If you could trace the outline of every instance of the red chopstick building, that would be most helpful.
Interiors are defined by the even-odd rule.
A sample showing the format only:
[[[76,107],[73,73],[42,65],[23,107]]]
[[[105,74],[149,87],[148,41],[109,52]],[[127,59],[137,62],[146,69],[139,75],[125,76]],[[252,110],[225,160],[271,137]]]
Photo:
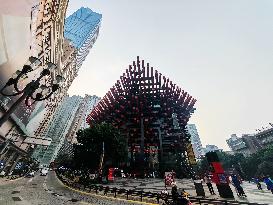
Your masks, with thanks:
[[[133,63],[113,86],[88,116],[87,121],[90,126],[96,123],[107,122],[120,129],[123,134],[127,137],[128,143],[129,158],[131,159],[131,167],[137,167],[141,169],[146,169],[149,163],[150,156],[154,157],[153,159],[159,163],[163,163],[163,159],[178,152],[183,159],[183,165],[189,169],[194,157],[191,146],[190,137],[187,133],[185,127],[191,115],[195,109],[194,106],[196,100],[186,92],[173,83],[170,79],[164,76],[148,64],[146,64],[137,57],[137,61]]]

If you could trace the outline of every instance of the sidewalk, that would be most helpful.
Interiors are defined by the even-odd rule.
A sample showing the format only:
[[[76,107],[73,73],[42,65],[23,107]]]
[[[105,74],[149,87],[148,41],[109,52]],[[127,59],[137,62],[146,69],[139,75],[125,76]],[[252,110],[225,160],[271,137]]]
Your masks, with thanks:
[[[0,186],[3,185],[4,185],[14,182],[23,178],[25,177],[21,177],[17,175],[13,176],[10,176],[0,177]]]

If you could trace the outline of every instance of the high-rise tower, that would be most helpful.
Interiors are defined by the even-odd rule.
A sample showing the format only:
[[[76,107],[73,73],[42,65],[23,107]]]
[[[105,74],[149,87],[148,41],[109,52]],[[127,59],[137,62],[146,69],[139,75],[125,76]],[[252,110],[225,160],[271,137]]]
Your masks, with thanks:
[[[70,97],[66,97],[55,113],[55,114],[48,127],[47,132],[45,132],[44,136],[52,139],[50,146],[45,148],[41,147],[37,148],[33,156],[39,161],[41,165],[49,165],[55,158],[63,143],[65,139],[65,137],[73,121],[75,115],[82,100],[83,99],[79,96],[74,96]]]
[[[194,152],[197,159],[200,159],[203,155],[204,157],[204,154],[201,141],[195,124],[188,124],[187,127],[187,129],[189,133],[191,136],[191,141]]]
[[[91,49],[96,41],[98,36],[102,15],[92,11],[91,9],[82,7],[75,12],[67,18],[66,17],[64,28],[64,42],[63,46],[64,54],[61,60],[61,63],[64,68],[63,73],[64,78],[66,79],[60,94],[55,96],[51,103],[49,103],[48,110],[43,121],[41,122],[39,127],[34,134],[37,136],[42,136],[45,132],[52,117],[56,109],[56,101],[58,105],[61,102],[62,98],[67,92],[70,86],[77,75],[80,67]]]

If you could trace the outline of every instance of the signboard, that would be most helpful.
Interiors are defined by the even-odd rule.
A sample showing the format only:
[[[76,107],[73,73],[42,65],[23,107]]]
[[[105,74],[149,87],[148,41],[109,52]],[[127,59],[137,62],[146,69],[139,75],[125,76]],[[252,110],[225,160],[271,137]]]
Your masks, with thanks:
[[[188,160],[191,166],[192,165],[196,165],[197,164],[194,152],[192,146],[192,144],[188,144],[187,147],[187,152]]]
[[[39,138],[31,137],[27,137],[23,142],[23,143],[32,144],[38,145],[49,146],[51,143],[52,139],[50,138]]]
[[[172,184],[173,182],[174,184],[174,172],[165,172],[165,177],[164,175],[165,182],[165,186],[171,186]]]
[[[108,181],[114,181],[114,173],[115,169],[113,168],[109,168],[108,177]]]

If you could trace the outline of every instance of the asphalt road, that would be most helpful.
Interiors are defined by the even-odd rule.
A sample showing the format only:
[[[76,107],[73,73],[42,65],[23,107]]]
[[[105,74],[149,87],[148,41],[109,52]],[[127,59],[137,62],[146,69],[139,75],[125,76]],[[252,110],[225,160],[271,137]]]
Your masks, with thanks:
[[[64,186],[58,181],[54,172],[49,172],[48,176],[41,176],[38,174],[32,178],[24,178],[11,182],[5,183],[2,181],[0,181],[0,205],[78,205],[87,204],[91,205],[95,204],[108,205],[113,205],[117,204],[122,205],[133,204],[135,203],[129,203],[124,201],[120,201],[99,197],[90,196],[75,192],[69,189]]]

